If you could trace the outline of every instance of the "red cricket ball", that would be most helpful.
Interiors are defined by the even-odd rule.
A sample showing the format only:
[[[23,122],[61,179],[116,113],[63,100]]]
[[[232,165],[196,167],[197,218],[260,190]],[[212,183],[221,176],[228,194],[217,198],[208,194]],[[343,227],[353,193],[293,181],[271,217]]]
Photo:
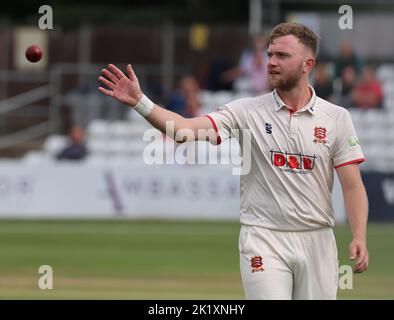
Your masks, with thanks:
[[[26,50],[25,55],[26,57],[29,61],[34,63],[40,61],[42,57],[43,54],[39,46],[35,45],[30,45]]]

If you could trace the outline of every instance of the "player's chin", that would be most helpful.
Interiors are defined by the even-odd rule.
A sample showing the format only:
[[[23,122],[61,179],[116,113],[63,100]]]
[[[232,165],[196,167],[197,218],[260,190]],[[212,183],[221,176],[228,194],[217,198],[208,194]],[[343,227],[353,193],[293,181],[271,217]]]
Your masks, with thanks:
[[[279,87],[280,83],[279,79],[276,78],[270,75],[269,74],[268,81],[270,86],[275,89]]]

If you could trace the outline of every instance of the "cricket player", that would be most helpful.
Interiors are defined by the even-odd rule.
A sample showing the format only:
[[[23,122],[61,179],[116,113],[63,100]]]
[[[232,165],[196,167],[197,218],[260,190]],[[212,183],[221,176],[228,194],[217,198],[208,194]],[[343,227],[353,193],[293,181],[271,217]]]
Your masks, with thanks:
[[[104,87],[99,87],[100,91],[133,108],[155,127],[165,133],[167,121],[173,121],[176,133],[183,128],[195,133],[186,139],[198,139],[198,129],[214,129],[217,136],[207,135],[207,139],[216,144],[233,135],[233,130],[248,129],[251,133],[251,168],[249,173],[241,176],[241,200],[240,217],[241,227],[239,241],[241,275],[247,299],[336,299],[338,280],[338,259],[336,243],[333,233],[334,215],[331,198],[332,194],[334,168],[337,173],[342,187],[347,215],[353,236],[349,249],[349,258],[355,261],[353,272],[360,273],[367,269],[369,260],[366,239],[368,202],[358,165],[365,161],[349,112],[343,108],[317,97],[313,89],[308,83],[308,77],[316,62],[317,36],[304,25],[293,23],[281,23],[273,28],[270,34],[268,52],[269,59],[267,66],[269,83],[275,89],[270,93],[255,97],[239,99],[222,106],[208,115],[188,119],[162,108],[151,101],[142,92],[137,78],[131,66],[127,67],[127,76],[111,63],[99,78]]]

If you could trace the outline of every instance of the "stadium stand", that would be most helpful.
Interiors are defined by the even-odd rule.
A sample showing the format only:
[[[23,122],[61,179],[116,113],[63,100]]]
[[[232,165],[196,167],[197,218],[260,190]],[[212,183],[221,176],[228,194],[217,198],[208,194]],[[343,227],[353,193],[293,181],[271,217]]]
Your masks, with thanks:
[[[383,109],[360,110],[355,108],[348,109],[351,114],[354,123],[357,130],[360,142],[363,147],[367,160],[361,170],[372,170],[384,172],[394,171],[394,64],[382,64],[377,70],[377,75],[383,86],[385,97]],[[116,161],[123,163],[141,161],[144,149],[148,142],[143,141],[144,132],[151,127],[146,121],[130,109],[124,120],[113,120],[95,119],[87,125],[87,144],[89,151],[88,162],[93,164],[108,161]],[[25,159],[29,164],[38,161],[49,161],[66,144],[67,138],[59,135],[49,135],[45,142],[41,152],[33,151],[26,154]],[[229,101],[247,96],[247,92],[235,92],[225,91],[211,92],[204,89],[201,93],[201,99],[204,113],[210,112],[218,106],[222,105]],[[239,149],[227,145],[222,147],[223,154],[234,152],[234,157],[238,156]],[[208,148],[204,147],[205,142],[198,147],[199,152],[208,152]],[[158,136],[162,134],[157,131]]]

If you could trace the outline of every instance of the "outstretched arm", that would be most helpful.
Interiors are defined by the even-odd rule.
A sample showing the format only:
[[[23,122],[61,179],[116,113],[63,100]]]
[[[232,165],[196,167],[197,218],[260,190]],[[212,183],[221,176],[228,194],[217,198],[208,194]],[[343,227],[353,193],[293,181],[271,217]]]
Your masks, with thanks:
[[[366,234],[368,215],[368,201],[365,189],[362,181],[358,164],[349,165],[337,168],[337,173],[342,187],[348,220],[353,234],[353,240],[350,244],[349,249],[350,260],[356,259],[356,262],[353,271],[359,274],[368,268],[369,258],[368,250],[366,244]]]
[[[216,145],[216,137],[210,120],[206,117],[185,118],[176,113],[172,112],[154,104],[153,110],[146,116],[146,120],[163,133],[169,134],[166,130],[166,122],[172,121],[175,137],[171,137],[179,142],[183,142],[189,140],[209,140]],[[100,86],[99,90],[106,95],[112,97],[122,103],[132,108],[136,106],[143,96],[138,79],[129,63],[127,67],[127,76],[113,64],[109,64],[107,68],[102,69],[99,79],[101,83],[107,87]],[[198,136],[198,130],[207,130],[207,136]]]

